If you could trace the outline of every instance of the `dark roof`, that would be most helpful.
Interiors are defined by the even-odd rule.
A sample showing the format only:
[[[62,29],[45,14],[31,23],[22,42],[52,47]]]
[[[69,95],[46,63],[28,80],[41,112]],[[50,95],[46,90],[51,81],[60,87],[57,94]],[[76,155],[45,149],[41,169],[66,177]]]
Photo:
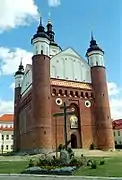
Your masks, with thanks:
[[[97,50],[102,52],[103,53],[105,52],[100,48],[96,42],[96,41],[93,37],[93,35],[91,35],[90,47],[88,49],[86,54],[92,51],[96,51]]]
[[[49,39],[50,41],[50,39],[46,32],[45,33],[45,29],[43,25],[42,24],[42,18],[40,16],[40,23],[37,29],[37,30],[36,34],[34,34],[32,39],[31,38],[31,42],[32,44],[32,40],[36,38],[40,37]]]

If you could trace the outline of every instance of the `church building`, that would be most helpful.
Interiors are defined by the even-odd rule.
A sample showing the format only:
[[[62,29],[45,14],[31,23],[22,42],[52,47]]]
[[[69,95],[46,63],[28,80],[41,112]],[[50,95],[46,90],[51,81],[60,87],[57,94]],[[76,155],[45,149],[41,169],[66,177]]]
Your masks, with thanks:
[[[100,48],[92,34],[90,44],[86,53],[86,59],[84,59],[72,48],[62,49],[55,40],[55,31],[54,33],[52,22],[49,20],[45,28],[42,23],[42,18],[40,18],[40,22],[36,32],[33,36],[31,40],[33,51],[32,64],[27,64],[25,70],[21,61],[18,70],[15,74],[15,88],[14,111],[14,151],[38,152],[51,151],[55,150],[60,144],[65,144],[66,138],[68,142],[70,142],[69,146],[73,148],[78,148],[89,149],[94,144],[98,149],[105,150],[110,150],[114,149],[114,139],[112,127],[112,123],[110,111],[108,93],[106,75],[106,69],[104,59],[104,51]],[[67,120],[65,119],[63,106],[65,104],[67,108],[66,113]]]

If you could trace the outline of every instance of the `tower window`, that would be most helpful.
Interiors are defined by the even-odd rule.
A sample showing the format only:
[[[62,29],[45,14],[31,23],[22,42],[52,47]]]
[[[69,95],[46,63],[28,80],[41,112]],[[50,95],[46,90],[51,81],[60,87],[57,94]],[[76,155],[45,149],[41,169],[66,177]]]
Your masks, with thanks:
[[[96,66],[98,66],[98,61],[96,61]]]
[[[41,50],[41,54],[43,54],[43,50]]]
[[[44,50],[44,48],[45,47],[41,46],[41,50]]]

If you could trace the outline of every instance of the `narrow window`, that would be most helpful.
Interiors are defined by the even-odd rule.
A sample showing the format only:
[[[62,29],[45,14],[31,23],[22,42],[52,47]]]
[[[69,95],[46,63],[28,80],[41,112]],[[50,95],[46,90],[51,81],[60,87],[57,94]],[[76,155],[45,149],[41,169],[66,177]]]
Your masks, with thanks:
[[[73,91],[70,91],[70,95],[73,96]]]
[[[59,91],[60,96],[61,95],[63,95],[63,93],[61,89]]]

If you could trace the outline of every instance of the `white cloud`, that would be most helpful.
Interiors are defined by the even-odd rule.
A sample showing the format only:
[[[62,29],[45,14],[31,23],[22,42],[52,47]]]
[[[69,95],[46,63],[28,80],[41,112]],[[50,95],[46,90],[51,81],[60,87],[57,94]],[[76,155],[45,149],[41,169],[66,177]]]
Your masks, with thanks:
[[[14,102],[12,101],[5,101],[0,99],[0,115],[11,113],[13,113],[14,109],[13,111],[14,107]]]
[[[117,84],[113,82],[109,82],[108,85],[108,90],[110,102],[110,106],[112,119],[122,119],[122,88],[118,86],[117,85]]]
[[[60,5],[61,5],[61,0],[48,0],[48,5],[52,7],[56,7]]]
[[[118,88],[116,83],[112,82],[109,82],[108,85],[108,90],[109,96],[116,95],[119,93],[120,89],[121,88]]]
[[[32,59],[31,61],[32,56],[32,53],[20,48],[11,49],[4,47],[0,47],[0,65],[1,75],[10,75],[16,72],[18,68],[18,66],[20,63],[21,57],[22,59],[22,61],[24,66],[29,63],[30,65],[32,62],[31,63]]]
[[[31,21],[36,19],[38,15],[38,9],[37,5],[36,5],[34,0],[0,0],[0,32],[11,29],[11,28],[15,28],[17,26],[24,26],[30,23]]]

